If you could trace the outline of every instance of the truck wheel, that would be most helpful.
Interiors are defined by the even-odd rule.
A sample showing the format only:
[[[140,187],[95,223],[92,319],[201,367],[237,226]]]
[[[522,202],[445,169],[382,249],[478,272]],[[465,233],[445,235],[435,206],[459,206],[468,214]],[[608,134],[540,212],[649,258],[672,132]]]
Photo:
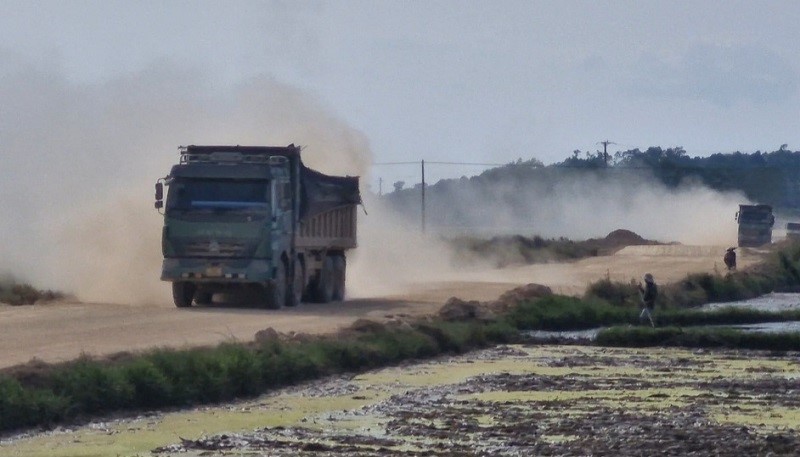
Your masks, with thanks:
[[[346,264],[345,256],[338,255],[333,257],[332,264],[333,262],[333,293],[332,297],[333,301],[340,301],[344,300],[345,294]]]
[[[292,277],[291,281],[288,284],[286,298],[286,307],[294,307],[301,303],[303,292],[305,285],[305,275],[304,266],[300,260],[301,259],[296,259],[294,265]]]
[[[180,308],[191,307],[196,287],[194,284],[187,282],[172,282],[172,293],[175,306]]]
[[[211,292],[203,291],[197,291],[194,295],[194,300],[196,304],[201,305],[210,305],[212,302],[213,295]]]
[[[334,281],[333,258],[328,256],[323,260],[323,264],[318,278],[316,282],[314,294],[315,300],[320,303],[327,303],[333,301],[334,289]]]
[[[287,287],[287,279],[285,262],[280,261],[278,264],[275,277],[272,283],[266,287],[266,307],[270,309],[279,309],[286,303]]]

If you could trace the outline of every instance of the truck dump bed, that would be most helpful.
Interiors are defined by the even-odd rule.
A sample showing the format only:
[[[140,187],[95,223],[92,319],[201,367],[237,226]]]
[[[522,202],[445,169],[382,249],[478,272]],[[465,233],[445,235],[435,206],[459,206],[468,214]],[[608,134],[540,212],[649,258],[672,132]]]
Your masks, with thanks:
[[[300,221],[300,225],[295,242],[297,247],[306,248],[323,247],[337,249],[350,249],[356,247],[356,205],[349,204],[318,213],[307,217]]]
[[[356,247],[356,210],[361,201],[358,185],[358,177],[348,177],[329,176],[306,167],[301,161],[300,166],[301,184],[300,217],[299,226],[295,240],[296,246],[305,248],[324,247],[330,249],[348,249]]]

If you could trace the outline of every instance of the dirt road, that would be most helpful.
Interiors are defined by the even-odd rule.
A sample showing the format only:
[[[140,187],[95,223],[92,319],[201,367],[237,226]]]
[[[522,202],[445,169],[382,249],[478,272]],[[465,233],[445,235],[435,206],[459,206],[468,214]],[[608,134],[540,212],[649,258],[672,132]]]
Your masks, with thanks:
[[[513,287],[533,282],[547,285],[560,294],[580,294],[590,282],[609,275],[612,279],[625,281],[640,277],[645,272],[651,272],[659,282],[675,281],[692,271],[711,271],[722,268],[723,247],[657,246],[628,247],[612,256],[588,258],[577,262],[522,266],[498,270],[466,271],[458,281],[437,282],[409,285],[406,291],[391,295],[353,299],[341,304],[304,304],[297,308],[277,310],[241,309],[218,306],[177,310],[171,303],[143,306],[84,303],[63,303],[18,307],[0,306],[0,368],[23,363],[35,358],[49,362],[73,359],[83,353],[96,355],[158,347],[179,347],[215,344],[229,340],[250,341],[257,331],[270,327],[282,332],[327,333],[347,325],[359,318],[381,319],[401,314],[418,315],[435,312],[449,297],[456,296],[463,299],[491,300]],[[740,255],[739,266],[743,267],[755,261],[758,255],[744,252]]]

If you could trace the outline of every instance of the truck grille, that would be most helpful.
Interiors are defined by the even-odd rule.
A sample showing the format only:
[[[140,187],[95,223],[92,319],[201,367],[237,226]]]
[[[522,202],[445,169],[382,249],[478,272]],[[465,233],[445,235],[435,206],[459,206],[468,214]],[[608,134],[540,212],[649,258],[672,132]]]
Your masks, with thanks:
[[[184,255],[192,257],[242,257],[248,255],[247,243],[241,242],[224,241],[210,240],[201,240],[199,241],[194,241],[184,244]]]

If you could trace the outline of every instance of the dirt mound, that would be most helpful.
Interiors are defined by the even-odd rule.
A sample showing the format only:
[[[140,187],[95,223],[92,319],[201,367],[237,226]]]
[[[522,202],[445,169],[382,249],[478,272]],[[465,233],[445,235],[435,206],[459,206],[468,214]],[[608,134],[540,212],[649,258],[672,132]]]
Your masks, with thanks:
[[[521,302],[552,295],[552,290],[548,287],[543,285],[531,283],[508,291],[499,297],[498,300],[487,302],[482,302],[474,300],[468,301],[463,300],[456,297],[452,297],[439,309],[438,316],[444,320],[449,321],[461,321],[474,319],[483,320],[491,320],[495,319],[498,313],[502,313],[507,311]]]
[[[440,309],[438,313],[439,317],[446,321],[462,321],[474,319],[483,320],[491,320],[496,317],[486,304],[478,301],[465,301],[455,297],[451,297]]]
[[[618,229],[609,233],[604,239],[608,244],[622,246],[638,245],[651,244],[652,242],[629,230],[623,229]]]
[[[553,293],[550,287],[539,284],[532,283],[512,289],[504,293],[491,305],[493,310],[500,311],[505,311],[522,302],[552,295]]]

